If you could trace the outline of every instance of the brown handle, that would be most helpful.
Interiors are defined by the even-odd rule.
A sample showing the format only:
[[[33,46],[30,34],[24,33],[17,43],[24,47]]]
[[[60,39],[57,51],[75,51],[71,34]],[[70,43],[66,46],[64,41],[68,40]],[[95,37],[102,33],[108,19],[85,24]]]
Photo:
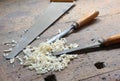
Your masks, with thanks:
[[[120,43],[120,34],[116,34],[118,35],[114,35],[108,38],[103,42],[103,46],[107,46],[115,44]]]
[[[99,15],[99,11],[96,11],[88,15],[81,19],[80,19],[76,22],[78,26],[76,27],[79,28],[84,25],[86,24],[95,18]]]

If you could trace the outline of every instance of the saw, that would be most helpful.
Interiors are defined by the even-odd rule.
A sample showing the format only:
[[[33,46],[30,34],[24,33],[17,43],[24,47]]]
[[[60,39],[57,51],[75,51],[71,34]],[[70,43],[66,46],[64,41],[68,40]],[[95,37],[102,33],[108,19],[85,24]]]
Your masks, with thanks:
[[[95,48],[96,49],[101,47],[101,48],[110,46],[114,44],[118,44],[119,43],[120,45],[120,34],[115,34],[117,35],[114,35],[108,38],[103,40],[104,41],[93,43],[95,44],[85,46],[83,47],[79,47],[66,50],[60,52],[54,53],[52,54],[55,55],[68,54],[72,52],[79,51],[87,50]]]
[[[15,57],[16,56],[29,44],[39,35],[41,34],[49,27],[57,20],[67,11],[72,7],[75,5],[72,3],[67,3],[59,2],[55,3],[57,2],[53,2],[51,3],[50,4],[47,9],[46,8],[43,12],[38,18],[36,22],[24,35],[13,49],[10,53],[10,54],[6,56],[6,59],[10,59]]]

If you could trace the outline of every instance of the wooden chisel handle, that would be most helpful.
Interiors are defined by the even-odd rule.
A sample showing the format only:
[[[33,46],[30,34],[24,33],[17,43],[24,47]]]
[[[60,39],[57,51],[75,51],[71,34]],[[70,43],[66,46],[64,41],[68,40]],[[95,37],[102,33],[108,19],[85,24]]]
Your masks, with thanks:
[[[96,11],[88,15],[83,18],[78,20],[77,22],[76,20],[77,25],[76,29],[81,27],[82,26],[86,24],[95,18],[99,15],[99,11]]]
[[[115,44],[120,43],[120,34],[115,34],[117,35],[114,35],[110,37],[105,40],[104,41],[102,44],[104,46],[109,46]]]

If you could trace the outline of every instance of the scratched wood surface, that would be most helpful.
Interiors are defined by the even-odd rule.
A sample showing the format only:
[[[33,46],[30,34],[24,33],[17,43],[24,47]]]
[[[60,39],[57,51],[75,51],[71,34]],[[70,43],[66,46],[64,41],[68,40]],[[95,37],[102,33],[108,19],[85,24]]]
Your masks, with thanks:
[[[79,55],[77,59],[71,61],[67,68],[62,71],[58,72],[50,72],[46,74],[42,75],[37,75],[34,71],[30,71],[23,67],[19,63],[17,59],[14,64],[14,65],[10,64],[3,56],[3,50],[10,48],[10,46],[2,45],[6,42],[8,42],[14,39],[14,40],[18,41],[25,32],[25,30],[29,29],[34,23],[36,19],[42,12],[50,3],[49,0],[0,0],[0,74],[0,81],[45,81],[45,78],[49,75],[50,75],[54,74],[57,80],[58,81],[120,81],[120,48],[118,47],[114,49],[114,48],[87,53],[83,53]],[[120,5],[120,0],[76,0],[75,2],[76,6],[73,8],[67,13],[44,33],[40,36],[40,39],[36,40],[32,43],[33,46],[37,46],[40,42],[45,41],[53,36],[57,34],[58,29],[64,30],[64,29],[68,28],[73,21],[75,21],[80,18],[85,14],[94,11],[92,10],[97,10],[101,12],[98,18],[84,28],[69,35],[65,38],[68,40],[68,43],[77,43],[81,46],[87,45],[92,43],[97,42],[97,40],[101,38],[105,38],[115,34],[120,33],[120,28],[119,24],[120,20],[120,10],[119,3]],[[100,67],[95,67],[96,64],[100,65]],[[22,55],[24,53],[21,53],[21,57]]]

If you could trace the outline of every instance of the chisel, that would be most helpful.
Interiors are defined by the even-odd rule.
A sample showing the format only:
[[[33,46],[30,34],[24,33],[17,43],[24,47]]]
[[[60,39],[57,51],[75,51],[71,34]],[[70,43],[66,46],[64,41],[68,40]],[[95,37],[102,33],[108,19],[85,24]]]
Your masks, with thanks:
[[[79,51],[95,48],[100,47],[106,47],[110,46],[114,44],[120,44],[120,34],[115,34],[117,35],[114,35],[108,38],[103,40],[102,42],[98,42],[94,44],[82,47],[79,47],[66,50],[60,52],[54,53],[53,54],[53,55],[57,55],[66,54],[80,50]]]
[[[49,40],[48,39],[47,43],[51,43],[55,41],[57,39],[59,39],[66,35],[71,31],[73,31],[82,27],[84,27],[82,26],[88,23],[94,19],[99,15],[99,12],[97,11],[95,11],[91,13],[82,18],[81,17],[78,21],[74,22],[75,23],[71,25],[71,27],[65,30],[59,34],[55,36]]]

